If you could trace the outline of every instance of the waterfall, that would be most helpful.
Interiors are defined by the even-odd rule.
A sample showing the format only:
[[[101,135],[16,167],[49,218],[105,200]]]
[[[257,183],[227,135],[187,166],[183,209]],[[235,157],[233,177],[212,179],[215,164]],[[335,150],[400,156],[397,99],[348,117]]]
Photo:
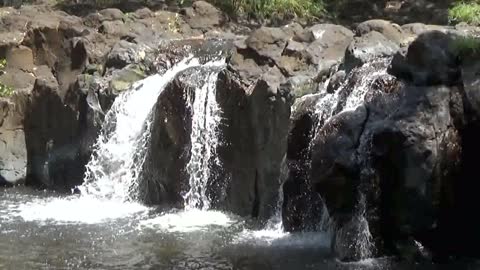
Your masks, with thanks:
[[[131,90],[121,93],[115,100],[111,108],[106,115],[100,134],[94,146],[92,155],[86,167],[84,183],[78,187],[82,194],[107,199],[125,201],[134,199],[138,179],[145,157],[145,152],[150,133],[151,112],[159,96],[170,81],[180,72],[190,67],[200,65],[198,59],[189,57],[183,60],[169,69],[162,75],[157,74],[135,83]]]
[[[209,181],[214,176],[215,170],[221,168],[220,160],[217,155],[217,148],[220,142],[219,135],[219,125],[221,118],[221,110],[216,100],[216,82],[220,71],[225,62],[224,60],[211,62],[212,68],[209,69],[204,83],[195,89],[193,104],[191,105],[192,115],[192,128],[190,136],[191,144],[190,159],[186,167],[187,172],[189,176],[189,182],[190,190],[184,195],[185,205],[185,209],[198,209],[207,210],[211,207],[211,202],[207,192]]]
[[[264,230],[274,232],[281,234],[285,231],[284,230],[282,212],[282,207],[284,200],[283,187],[283,183],[287,180],[289,171],[287,163],[285,157],[282,161],[279,180],[279,189],[278,193],[279,195],[274,215],[268,220]]]
[[[316,104],[315,109],[315,114],[317,118],[316,124],[313,130],[312,139],[309,147],[311,151],[313,141],[323,126],[335,116],[342,112],[349,111],[353,111],[366,102],[370,95],[381,88],[383,83],[394,79],[395,78],[387,73],[387,68],[390,61],[389,57],[372,61],[354,69],[350,72],[343,83],[336,89],[332,92],[328,92],[326,87],[324,87]],[[355,211],[351,220],[336,232],[335,248],[337,252],[346,254],[351,252],[345,250],[352,250],[356,258],[365,259],[371,257],[375,248],[366,217],[367,202],[364,194],[359,186],[359,200],[356,206]],[[334,229],[334,223],[331,219],[326,208],[319,227],[323,230],[333,233]]]

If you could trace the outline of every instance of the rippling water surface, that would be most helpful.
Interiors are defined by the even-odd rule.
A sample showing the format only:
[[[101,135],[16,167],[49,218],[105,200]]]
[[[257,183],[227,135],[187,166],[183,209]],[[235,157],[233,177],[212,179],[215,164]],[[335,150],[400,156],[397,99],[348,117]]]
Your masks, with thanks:
[[[83,196],[79,197],[75,196],[63,197],[50,192],[34,191],[27,188],[19,187],[0,190],[0,269],[212,269],[253,269],[257,270],[280,269],[442,269],[479,269],[480,265],[412,265],[396,263],[389,259],[379,259],[347,264],[338,262],[330,255],[328,235],[320,233],[289,234],[278,231],[259,230],[253,222],[220,212],[195,210],[167,210],[148,208],[139,204],[100,200]]]

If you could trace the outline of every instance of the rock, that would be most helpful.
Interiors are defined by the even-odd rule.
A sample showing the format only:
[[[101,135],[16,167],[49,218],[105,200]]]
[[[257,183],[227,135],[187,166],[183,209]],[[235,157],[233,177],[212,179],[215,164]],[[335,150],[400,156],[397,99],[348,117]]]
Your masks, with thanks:
[[[389,40],[384,36],[378,32],[373,31],[359,37],[355,37],[353,42],[349,45],[345,54],[345,58],[344,65],[347,70],[349,70],[355,67],[360,66],[364,64],[377,58],[381,58],[391,56],[393,55],[400,49],[398,45],[392,41]]]
[[[398,45],[402,44],[406,37],[401,27],[398,25],[385,20],[369,20],[359,24],[356,29],[357,34],[361,36],[373,31],[379,32],[383,35],[388,39],[394,42]]]
[[[86,163],[90,156],[82,150],[82,133],[86,131],[82,124],[82,113],[86,108],[85,97],[80,93],[67,93],[64,99],[60,94],[58,82],[50,71],[43,74],[38,74],[32,93],[27,103],[24,124],[28,160],[27,165],[27,175],[26,184],[65,191],[82,183]]]
[[[225,19],[221,11],[212,5],[204,1],[195,1],[192,5],[192,7],[184,9],[185,20],[189,26],[193,29],[208,30],[216,27],[220,27],[223,23]]]
[[[328,24],[320,24],[307,29],[304,33],[308,36],[311,36],[305,40],[315,40],[307,47],[306,52],[309,57],[311,63],[315,65],[318,73],[324,73],[329,72],[332,67],[338,64],[344,59],[345,51],[353,39],[353,33],[349,30],[340,26]]]
[[[255,60],[241,53],[234,52],[230,59],[228,64],[241,78],[247,82],[253,82],[264,73],[268,69],[264,66],[258,65]]]
[[[281,87],[286,92],[291,94],[294,98],[298,98],[303,96],[306,95],[315,93],[318,89],[318,84],[313,81],[310,76],[306,75],[296,75],[298,76],[294,76],[287,79],[286,83],[282,84]]]
[[[331,77],[327,86],[327,93],[334,93],[344,82],[347,76],[345,70],[339,70],[333,75]]]
[[[99,30],[99,32],[104,34],[117,36],[120,37],[128,35],[130,33],[129,30],[122,21],[103,21]]]
[[[343,26],[331,24],[318,24],[306,29],[301,34],[296,36],[297,41],[307,42],[309,43],[319,39],[323,41],[328,44],[334,44],[342,41],[346,38],[353,38],[354,35],[353,32]]]
[[[27,47],[21,45],[18,47],[10,48],[10,50],[8,50],[5,58],[7,62],[8,68],[13,69],[19,69],[25,71],[32,72],[34,64],[33,63],[33,54],[31,49]]]
[[[110,84],[111,89],[115,92],[121,92],[130,89],[133,83],[145,78],[146,77],[145,72],[140,66],[131,64],[124,68],[120,70],[116,70],[113,72]]]
[[[255,52],[261,57],[263,57],[274,60],[278,60],[282,54],[287,42],[288,37],[280,28],[261,27],[253,32],[246,40],[245,42],[248,48],[249,48]]]
[[[178,75],[165,89],[159,97],[153,111],[153,115],[151,137],[140,180],[139,188],[140,190],[140,199],[147,204],[163,204],[183,206],[183,197],[180,195],[188,189],[188,176],[185,169],[189,159],[189,149],[191,126],[191,112],[187,107],[189,100],[186,99],[190,92],[194,91],[197,84],[202,82],[201,75],[197,69],[189,69]]]
[[[1,76],[0,74],[0,82],[12,88],[16,91],[19,90],[23,90],[30,91],[34,88],[33,87],[35,81],[35,77],[32,73],[17,69],[12,69],[8,68]]]
[[[356,156],[357,149],[364,125],[367,120],[367,111],[365,107],[360,107],[356,110],[351,112],[344,112],[330,119],[318,132],[313,139],[311,147],[311,167],[310,178],[312,184],[325,201],[330,214],[335,215],[343,209],[351,209],[355,206],[356,188],[358,179],[355,176],[358,172]]]
[[[149,8],[145,7],[137,10],[132,14],[133,17],[137,19],[143,19],[150,18],[154,16],[154,14]]]
[[[0,185],[11,184],[20,184],[24,182],[26,175],[27,155],[25,143],[25,136],[23,128],[23,121],[26,97],[26,93],[17,93],[9,99],[0,98]]]
[[[431,31],[420,35],[415,41],[411,43],[406,52],[400,52],[394,55],[389,71],[392,75],[410,82],[416,85],[437,85],[441,84],[452,85],[457,83],[460,76],[460,71],[456,55],[452,48],[453,38],[449,35],[436,31]]]
[[[480,72],[480,65],[477,64],[476,61],[471,61],[471,63],[467,63],[461,66],[462,72],[462,80],[465,92],[466,103],[465,105],[473,122],[477,122],[480,121],[480,80],[478,79],[478,75]]]
[[[406,87],[402,89],[403,97],[397,103],[397,110],[385,118],[368,124],[367,130],[371,130],[372,156],[373,165],[378,183],[379,195],[378,199],[380,203],[378,209],[380,224],[379,234],[386,248],[390,250],[396,250],[395,243],[401,244],[406,235],[420,240],[428,248],[440,251],[449,243],[439,243],[435,239],[440,236],[438,228],[442,227],[444,215],[448,215],[451,206],[451,189],[460,168],[461,152],[461,140],[459,132],[462,128],[463,122],[463,106],[460,92],[455,87],[435,86],[433,87]],[[375,115],[388,114],[380,104],[386,102],[379,99],[373,99],[371,107],[377,107],[378,112],[372,112],[375,120]],[[431,238],[427,235],[436,235]]]
[[[305,168],[298,168],[299,165],[290,165],[289,177],[283,186],[284,198],[282,209],[283,213],[282,218],[284,229],[290,232],[294,232],[317,231],[321,229],[322,218],[325,214],[325,210],[324,203],[321,197],[317,192],[313,191],[308,183],[308,175],[305,175]]]
[[[263,219],[267,218],[273,214],[275,208],[280,180],[280,171],[286,150],[287,131],[291,100],[288,93],[285,93],[279,89],[279,84],[284,78],[277,68],[273,68],[250,87],[239,79],[238,75],[228,70],[219,74],[219,81],[217,85],[217,99],[222,112],[223,119],[220,129],[224,142],[220,146],[218,150],[219,160],[224,167],[218,179],[228,179],[225,183],[225,195],[216,199],[216,205],[221,208],[243,216],[251,216]]]
[[[294,22],[283,26],[281,28],[284,33],[288,36],[292,38],[298,35],[301,35],[303,31],[303,27],[298,23]]]
[[[122,20],[125,18],[125,14],[120,10],[115,8],[108,8],[100,11],[99,12],[102,21],[111,21]]]
[[[118,41],[107,55],[106,68],[111,68],[120,69],[130,64],[137,63],[141,61],[145,57],[146,53],[146,48],[144,48],[140,45],[123,40]]]

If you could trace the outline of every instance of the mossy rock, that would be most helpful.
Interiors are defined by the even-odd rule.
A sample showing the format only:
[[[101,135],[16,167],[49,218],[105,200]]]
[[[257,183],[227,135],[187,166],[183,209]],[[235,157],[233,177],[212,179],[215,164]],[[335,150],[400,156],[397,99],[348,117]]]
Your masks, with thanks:
[[[128,66],[121,70],[115,71],[112,75],[112,79],[110,82],[110,86],[113,91],[117,92],[121,92],[130,89],[133,84],[134,83],[145,78],[146,76],[144,69],[142,66],[134,64]]]

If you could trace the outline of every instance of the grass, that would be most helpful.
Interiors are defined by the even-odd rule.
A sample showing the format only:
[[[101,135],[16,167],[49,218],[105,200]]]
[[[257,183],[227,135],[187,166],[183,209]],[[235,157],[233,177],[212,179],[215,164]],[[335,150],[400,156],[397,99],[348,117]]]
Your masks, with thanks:
[[[14,91],[12,87],[6,85],[0,82],[0,97],[8,97],[12,96]],[[7,63],[5,59],[1,59],[0,62],[0,74],[4,72],[4,70],[6,67]]]
[[[463,22],[474,25],[480,25],[480,3],[473,1],[468,2],[457,2],[453,7],[449,9],[449,17],[450,21],[457,22]]]
[[[266,19],[279,18],[283,19],[300,18],[310,20],[316,18],[324,12],[324,6],[322,0],[209,0],[214,4],[226,12],[236,17],[244,15],[255,18],[262,19]]]

